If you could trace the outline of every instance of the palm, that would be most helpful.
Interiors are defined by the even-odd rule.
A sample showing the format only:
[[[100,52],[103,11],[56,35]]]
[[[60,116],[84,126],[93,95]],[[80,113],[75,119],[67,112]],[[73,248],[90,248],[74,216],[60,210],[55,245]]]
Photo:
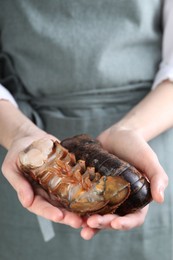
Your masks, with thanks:
[[[160,164],[155,153],[152,150],[141,135],[134,131],[121,129],[117,129],[116,124],[99,135],[98,138],[104,148],[110,152],[114,154],[120,158],[132,164],[147,176],[150,182],[151,186],[151,191],[153,199],[158,202],[163,202],[163,195],[160,191],[160,187],[164,187],[167,182],[167,178],[166,174]],[[108,214],[103,216],[95,215],[88,218],[87,223],[88,226],[83,229],[81,234],[83,238],[88,239],[92,238],[97,231],[101,229],[110,228],[122,230],[132,229],[133,228],[142,225],[145,219],[148,210],[148,206],[147,206],[140,210],[139,210],[132,214],[129,214],[123,217]]]

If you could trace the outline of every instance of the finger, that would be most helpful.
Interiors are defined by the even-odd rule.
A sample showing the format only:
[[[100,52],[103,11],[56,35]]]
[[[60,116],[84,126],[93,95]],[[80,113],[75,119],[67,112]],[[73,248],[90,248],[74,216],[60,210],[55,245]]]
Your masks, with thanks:
[[[76,214],[72,212],[70,212],[64,209],[62,209],[63,214],[64,216],[62,221],[59,221],[59,223],[68,225],[74,228],[79,228],[81,227],[83,223],[83,219],[79,216]]]
[[[41,188],[36,184],[36,186],[34,188],[35,192],[42,198],[43,198],[42,202],[47,202],[50,207],[52,205],[55,209],[59,209],[61,212],[63,216],[64,217],[60,219],[59,216],[57,219],[56,214],[53,221],[61,224],[65,224],[70,226],[74,228],[80,228],[83,224],[85,220],[78,215],[63,208],[59,205],[58,207],[55,202],[55,205],[52,204],[52,201],[50,197],[46,191]]]
[[[150,177],[151,189],[152,196],[155,201],[159,203],[162,203],[164,200],[164,192],[168,184],[168,178],[167,176],[162,169],[158,169],[157,172],[157,174],[155,174],[151,172],[149,173]]]
[[[92,228],[103,229],[112,227],[110,225],[110,224],[112,220],[116,218],[116,215],[111,214],[107,214],[103,216],[99,215],[94,215],[88,218],[87,223],[88,226]]]
[[[34,198],[34,194],[33,190],[31,186],[24,176],[19,172],[15,169],[8,167],[6,167],[2,166],[2,172],[4,176],[16,191],[18,196],[19,200],[24,207],[29,207],[32,203]]]
[[[41,216],[54,222],[60,222],[63,218],[64,216],[62,211],[58,208],[53,206],[48,202],[41,196],[40,195],[36,195],[31,205],[28,207],[27,208],[29,211],[37,215]]]
[[[164,201],[164,191],[166,188],[168,184],[168,177],[164,170],[160,164],[158,159],[156,155],[148,144],[144,142],[140,142],[138,148],[138,152],[133,155],[133,157],[128,157],[128,161],[138,168],[140,171],[144,173],[149,180],[151,185],[151,189],[152,197],[156,202],[161,203]]]
[[[16,169],[13,169],[9,167],[5,167],[2,169],[4,175],[9,182],[16,191],[18,195],[18,197],[22,205],[30,211],[35,214],[43,217],[50,220],[71,226],[74,228],[78,228],[81,227],[82,223],[82,219],[80,217],[73,213],[63,210],[62,211],[56,207],[53,206],[41,196],[35,195],[32,187],[25,177]]]
[[[164,192],[168,184],[168,177],[164,170],[160,164],[157,157],[153,152],[154,151],[150,151],[150,153],[148,153],[148,155],[147,159],[148,159],[143,166],[143,170],[147,177],[150,181],[152,197],[156,202],[161,203],[164,201]]]
[[[125,216],[121,217],[116,217],[116,218],[112,220],[110,224],[113,229],[122,230],[129,230],[133,228],[141,226],[144,222],[148,209],[148,206],[146,206],[146,207],[132,214],[129,214]]]
[[[98,229],[91,228],[87,226],[85,227],[81,230],[81,237],[86,240],[89,240],[93,238],[100,230]]]

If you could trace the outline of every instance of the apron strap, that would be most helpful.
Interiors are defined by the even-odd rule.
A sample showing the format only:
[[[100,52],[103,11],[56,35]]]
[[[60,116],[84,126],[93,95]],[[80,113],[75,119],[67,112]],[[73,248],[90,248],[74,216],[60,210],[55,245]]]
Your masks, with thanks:
[[[47,242],[51,240],[53,237],[54,239],[55,234],[52,222],[40,216],[37,216],[37,218],[39,225],[44,241]]]

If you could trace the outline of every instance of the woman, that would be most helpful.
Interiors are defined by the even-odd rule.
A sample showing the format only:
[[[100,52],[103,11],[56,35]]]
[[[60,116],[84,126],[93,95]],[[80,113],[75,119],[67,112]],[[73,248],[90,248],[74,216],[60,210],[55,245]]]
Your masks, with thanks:
[[[171,1],[148,0],[143,2],[137,0],[131,1],[62,1],[17,1],[3,0],[1,4],[0,18],[1,42],[1,83],[9,90],[16,100],[19,109],[9,93],[1,95],[0,108],[0,144],[9,151],[2,165],[2,172],[17,193],[19,201],[28,211],[21,207],[13,191],[3,178],[1,186],[1,206],[3,210],[0,222],[3,239],[0,252],[2,259],[27,259],[68,258],[95,259],[100,258],[115,259],[154,259],[170,259],[172,254],[171,250],[172,236],[171,232],[172,218],[171,188],[168,186],[165,202],[162,206],[152,203],[147,216],[148,206],[133,214],[122,217],[114,215],[107,215],[103,216],[95,215],[85,220],[74,214],[51,206],[44,197],[34,192],[32,188],[16,167],[16,161],[19,151],[35,140],[42,137],[63,139],[63,138],[85,132],[99,139],[104,148],[131,163],[144,172],[150,181],[153,200],[159,203],[164,202],[164,192],[168,182],[168,173],[170,184],[172,179],[171,172],[173,167],[170,157],[172,153],[171,139],[173,134],[172,130],[166,131],[173,126],[173,109],[172,100],[173,96],[172,79],[171,39],[169,39],[172,8]],[[39,223],[45,239],[48,243],[44,244],[35,215],[28,212],[29,211],[54,222],[53,227],[51,223],[38,217]],[[164,7],[165,25],[162,50],[162,28],[161,24],[163,3]],[[161,60],[161,50],[163,54],[162,65],[157,75],[158,66]],[[81,237],[90,241],[86,242]],[[97,232],[96,238],[92,239]]]

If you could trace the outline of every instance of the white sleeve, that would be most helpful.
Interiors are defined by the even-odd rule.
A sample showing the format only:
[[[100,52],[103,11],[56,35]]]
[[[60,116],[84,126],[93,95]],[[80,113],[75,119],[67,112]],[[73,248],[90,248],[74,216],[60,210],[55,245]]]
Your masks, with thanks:
[[[164,31],[163,33],[162,52],[162,60],[160,64],[159,69],[156,75],[153,85],[153,89],[164,80],[168,80],[173,81],[173,0],[164,0],[163,19],[163,27]]]
[[[1,99],[6,100],[7,100],[11,102],[11,103],[17,107],[18,107],[18,106],[15,100],[9,91],[0,84],[0,100],[3,100]]]

